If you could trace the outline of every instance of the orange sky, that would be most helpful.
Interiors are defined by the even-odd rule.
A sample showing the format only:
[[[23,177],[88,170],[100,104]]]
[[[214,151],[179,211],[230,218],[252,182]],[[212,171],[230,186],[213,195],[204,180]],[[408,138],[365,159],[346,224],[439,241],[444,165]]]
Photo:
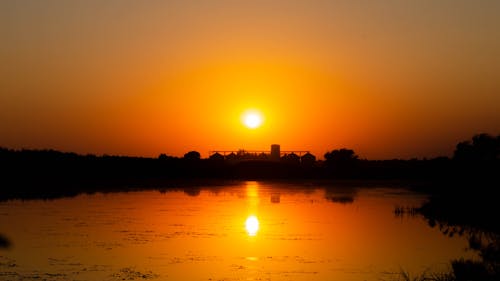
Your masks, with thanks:
[[[270,144],[279,143],[284,150],[310,150],[320,158],[326,151],[343,147],[353,148],[362,158],[378,159],[424,157],[451,154],[456,143],[480,132],[500,134],[500,1],[252,1],[107,1],[0,1],[0,146],[12,148],[50,148],[81,153],[157,156],[161,153],[180,156],[190,150],[198,150],[206,157],[209,150],[252,149],[269,149]],[[266,117],[262,127],[250,131],[241,124],[240,115],[249,108],[260,110]]]

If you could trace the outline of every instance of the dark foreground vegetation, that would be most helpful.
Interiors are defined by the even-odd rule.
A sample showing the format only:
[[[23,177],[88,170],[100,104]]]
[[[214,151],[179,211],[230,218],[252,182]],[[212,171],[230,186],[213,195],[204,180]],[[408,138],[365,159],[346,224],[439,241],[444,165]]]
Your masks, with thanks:
[[[202,159],[197,151],[188,152],[181,158],[168,156],[163,154],[157,158],[81,155],[50,150],[11,150],[0,147],[0,200],[12,198],[47,198],[72,195],[83,192],[123,190],[133,188],[164,187],[172,183],[180,183],[188,181],[206,182],[212,180],[284,179],[383,180],[401,180],[409,182],[421,190],[436,193],[447,193],[458,186],[476,188],[481,187],[493,188],[499,184],[500,158],[500,136],[495,137],[485,134],[473,136],[472,141],[458,143],[453,158],[441,157],[432,159],[390,160],[361,160],[351,149],[339,149],[327,152],[324,161],[299,161],[299,158],[289,154],[278,161],[248,160],[242,155],[241,160],[235,159],[229,161],[222,159]]]
[[[479,259],[472,260],[460,259],[450,261],[450,272],[424,272],[414,275],[402,270],[397,280],[448,281],[496,281],[500,280],[500,221],[497,216],[500,212],[500,204],[497,193],[498,186],[491,185],[487,186],[473,184],[467,187],[463,186],[454,190],[449,189],[429,194],[429,198],[422,206],[414,208],[410,207],[397,207],[394,213],[398,216],[410,215],[423,217],[429,227],[438,229],[444,235],[450,237],[457,236],[464,237],[468,242],[468,249],[478,253]]]
[[[450,262],[450,272],[438,273],[424,273],[411,277],[408,273],[403,271],[400,276],[402,280],[424,280],[489,281],[500,280],[500,222],[498,214],[500,214],[500,198],[497,194],[500,188],[500,168],[499,163],[500,149],[499,138],[494,138],[487,135],[476,135],[471,142],[462,142],[458,144],[452,161],[453,167],[447,177],[440,177],[420,189],[429,194],[429,199],[422,206],[403,210],[399,208],[394,211],[398,216],[407,212],[411,215],[422,216],[431,228],[438,228],[442,234],[450,237],[457,236],[465,237],[469,244],[469,249],[478,253],[479,259],[475,260],[458,259]]]
[[[467,260],[461,259],[451,261],[451,273],[447,274],[449,280],[480,280],[487,281],[500,280],[500,223],[497,216],[500,212],[499,199],[493,192],[485,193],[475,193],[472,189],[468,191],[461,191],[443,196],[432,195],[431,199],[418,209],[418,213],[424,217],[430,227],[437,228],[445,235],[452,237],[456,235],[465,237],[469,243],[469,249],[478,252],[480,260]]]
[[[342,179],[377,180],[401,180],[429,182],[433,183],[433,188],[455,188],[454,184],[498,183],[498,176],[500,169],[500,136],[495,137],[485,134],[473,136],[473,140],[459,143],[452,158],[442,157],[432,159],[390,160],[372,160],[360,159],[351,149],[339,149],[327,152],[324,161],[302,161],[294,155],[286,155],[278,161],[257,160],[247,160],[243,154],[233,160],[215,159],[202,159],[197,151],[188,152],[181,158],[161,154],[158,158],[82,155],[51,150],[11,150],[0,147],[0,161],[2,194],[8,191],[38,191],[49,192],[92,187],[107,188],[159,185],[169,181],[216,179]]]

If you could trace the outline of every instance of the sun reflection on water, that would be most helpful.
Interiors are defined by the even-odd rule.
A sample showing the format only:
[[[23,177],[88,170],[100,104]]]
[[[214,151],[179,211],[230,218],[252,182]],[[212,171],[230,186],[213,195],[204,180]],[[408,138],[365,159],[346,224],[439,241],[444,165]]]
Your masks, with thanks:
[[[259,229],[259,221],[257,217],[253,215],[252,215],[248,217],[245,223],[245,228],[249,236],[255,236],[257,233]]]

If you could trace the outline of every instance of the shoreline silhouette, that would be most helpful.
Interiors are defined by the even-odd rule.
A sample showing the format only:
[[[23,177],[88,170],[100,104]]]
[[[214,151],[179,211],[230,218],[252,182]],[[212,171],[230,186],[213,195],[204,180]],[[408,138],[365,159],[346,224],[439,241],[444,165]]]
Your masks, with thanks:
[[[474,135],[473,140],[458,143],[453,157],[440,157],[431,159],[391,160],[373,160],[361,159],[350,149],[336,149],[325,153],[325,160],[303,161],[287,154],[276,161],[251,158],[241,153],[239,161],[212,158],[202,159],[197,151],[190,151],[181,158],[161,154],[158,158],[111,156],[82,155],[51,150],[15,150],[0,148],[0,167],[3,172],[0,180],[2,188],[1,200],[12,198],[46,198],[75,195],[81,192],[112,191],[139,188],[162,187],[174,185],[184,182],[200,183],[221,180],[331,180],[400,181],[406,182],[417,190],[433,193],[448,192],[458,187],[463,188],[470,186],[494,186],[500,184],[500,136],[495,137],[485,134]]]

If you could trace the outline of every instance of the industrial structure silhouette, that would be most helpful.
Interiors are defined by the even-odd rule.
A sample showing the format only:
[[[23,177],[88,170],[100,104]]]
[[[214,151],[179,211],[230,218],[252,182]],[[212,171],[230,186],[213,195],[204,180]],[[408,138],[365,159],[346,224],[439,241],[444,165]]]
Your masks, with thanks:
[[[263,161],[272,161],[274,162],[283,161],[291,163],[312,164],[316,161],[316,157],[308,151],[299,150],[281,151],[280,144],[272,144],[270,151],[262,150],[217,150],[209,152],[209,159],[222,161],[224,160],[231,163],[237,163],[243,161],[250,161],[254,160]]]

